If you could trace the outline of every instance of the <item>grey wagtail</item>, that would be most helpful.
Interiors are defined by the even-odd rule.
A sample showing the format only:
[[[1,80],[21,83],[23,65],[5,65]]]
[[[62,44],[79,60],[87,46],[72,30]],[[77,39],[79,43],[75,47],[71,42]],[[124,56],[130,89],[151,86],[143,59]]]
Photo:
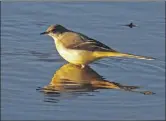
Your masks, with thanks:
[[[81,65],[82,68],[92,62],[99,59],[106,57],[122,57],[135,58],[140,59],[153,60],[154,58],[136,55],[126,53],[122,53],[115,50],[98,41],[87,36],[81,33],[75,32],[64,27],[61,25],[58,24],[54,25],[50,25],[46,31],[42,33],[41,34],[41,35],[46,34],[50,36],[54,39],[55,45],[60,55],[67,61],[73,64],[77,65]]]

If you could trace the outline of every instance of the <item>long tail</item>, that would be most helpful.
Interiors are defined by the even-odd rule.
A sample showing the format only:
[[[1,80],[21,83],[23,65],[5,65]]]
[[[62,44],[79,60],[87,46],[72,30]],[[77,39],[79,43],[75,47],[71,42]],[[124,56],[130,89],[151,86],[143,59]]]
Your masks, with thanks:
[[[108,57],[121,57],[134,58],[138,59],[151,60],[155,60],[155,58],[144,56],[135,55],[126,53],[114,52],[104,52],[96,51],[95,53],[94,51],[94,56],[99,58]]]

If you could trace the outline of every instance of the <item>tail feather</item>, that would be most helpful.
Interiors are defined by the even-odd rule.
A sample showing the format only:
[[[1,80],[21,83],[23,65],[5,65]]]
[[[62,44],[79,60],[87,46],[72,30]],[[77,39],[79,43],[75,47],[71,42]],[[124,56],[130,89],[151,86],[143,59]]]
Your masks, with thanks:
[[[100,58],[107,57],[121,57],[134,58],[138,59],[151,60],[155,60],[155,58],[144,56],[137,55],[125,53],[115,52],[98,52],[98,51],[94,53],[95,56]]]

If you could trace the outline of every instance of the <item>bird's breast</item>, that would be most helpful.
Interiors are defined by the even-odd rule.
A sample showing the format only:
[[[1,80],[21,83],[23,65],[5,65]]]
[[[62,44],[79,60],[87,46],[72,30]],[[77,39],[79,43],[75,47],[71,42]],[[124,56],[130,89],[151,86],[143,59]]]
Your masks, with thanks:
[[[55,42],[56,48],[57,50],[60,55],[67,61],[74,64],[79,65],[84,65],[89,63],[93,60],[94,60],[92,52],[84,50],[78,50],[66,48],[63,44],[63,43],[55,41],[57,42]]]

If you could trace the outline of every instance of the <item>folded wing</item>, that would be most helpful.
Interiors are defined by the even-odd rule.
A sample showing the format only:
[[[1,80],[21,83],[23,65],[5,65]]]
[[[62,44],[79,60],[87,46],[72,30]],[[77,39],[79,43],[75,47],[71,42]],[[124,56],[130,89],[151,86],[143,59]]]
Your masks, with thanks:
[[[75,38],[72,38],[72,40],[74,39],[76,42],[72,44],[68,44],[70,45],[65,47],[67,47],[67,48],[80,50],[95,51],[101,51],[106,52],[104,51],[109,52],[118,52],[116,51],[102,43],[83,34],[78,32],[71,31],[69,32],[75,35],[76,34],[80,35],[75,37]],[[68,42],[69,43],[69,39]]]
[[[73,49],[81,50],[94,51],[105,51],[109,52],[107,51],[115,52],[116,52],[116,51],[107,46],[100,42],[96,40],[90,38],[88,38],[92,40],[85,41],[80,43],[76,45],[71,46],[68,48]]]

